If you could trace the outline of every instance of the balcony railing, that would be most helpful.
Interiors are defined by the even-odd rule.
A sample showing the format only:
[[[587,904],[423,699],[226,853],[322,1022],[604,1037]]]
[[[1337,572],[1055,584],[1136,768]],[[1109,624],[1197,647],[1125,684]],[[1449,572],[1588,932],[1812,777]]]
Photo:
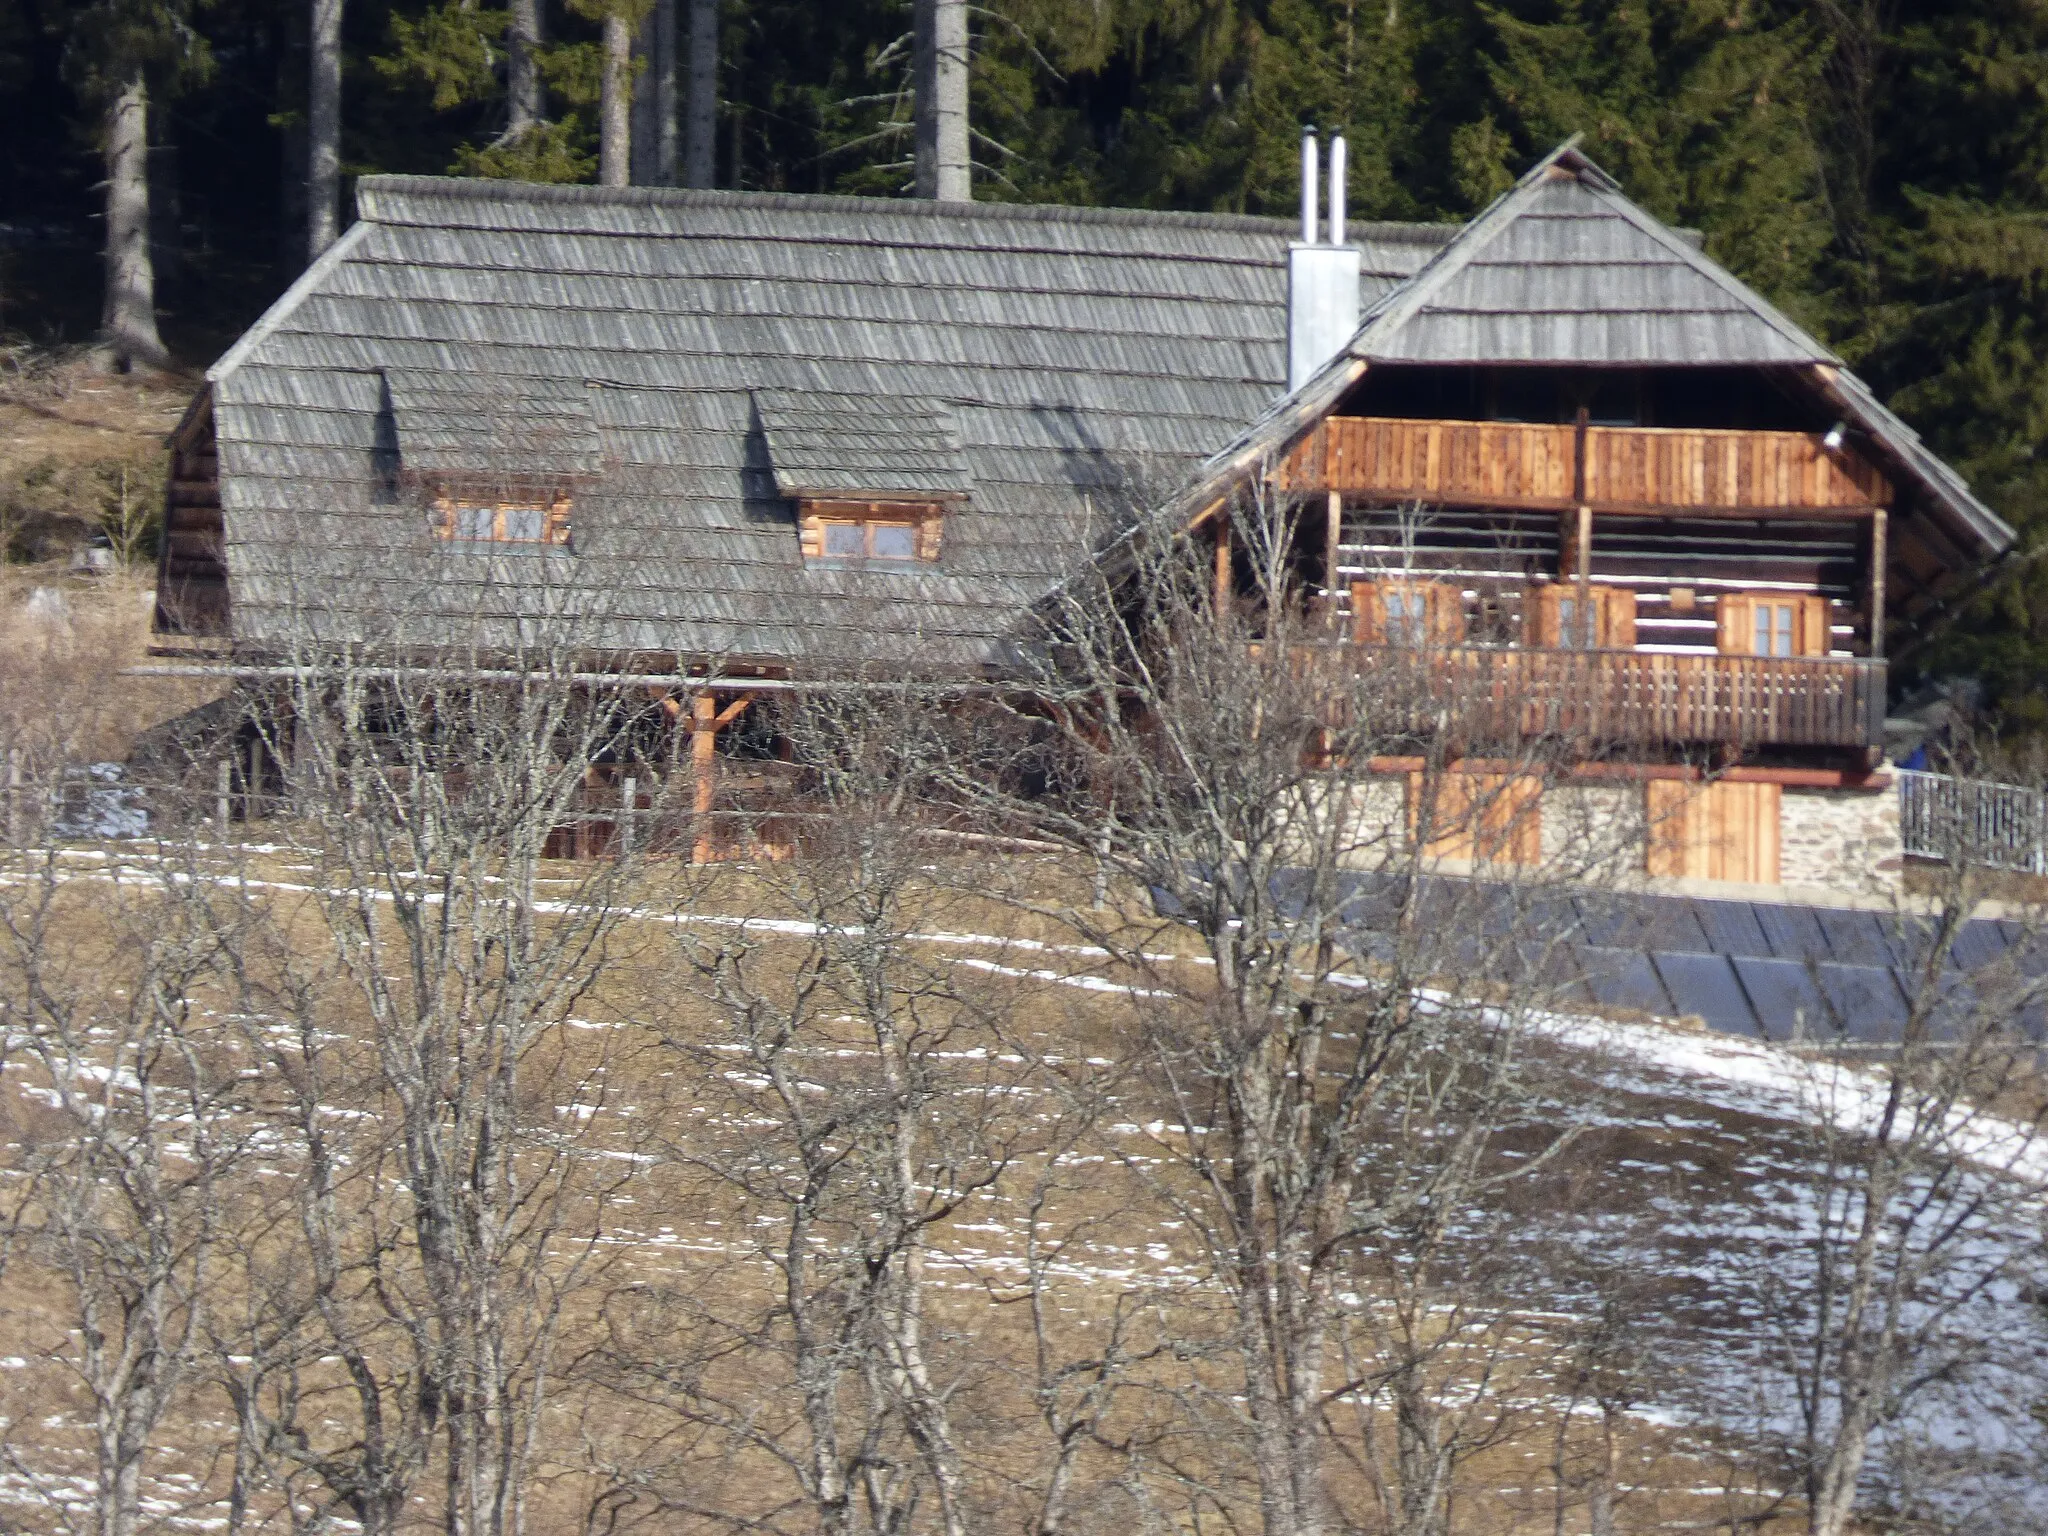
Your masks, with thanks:
[[[1583,503],[1599,510],[1687,511],[1857,511],[1890,504],[1893,489],[1882,474],[1849,451],[1829,449],[1818,433],[1603,427],[1361,417],[1328,417],[1290,451],[1274,477],[1282,490],[1345,492],[1440,504],[1564,510]]]
[[[1300,665],[1310,669],[1332,668],[1364,684],[1361,692],[1333,675],[1332,699],[1355,698],[1392,728],[1425,734],[1447,731],[1467,741],[1504,741],[1549,736],[1610,743],[1867,748],[1882,743],[1886,674],[1883,660],[1465,647],[1410,649],[1332,642],[1299,648]]]

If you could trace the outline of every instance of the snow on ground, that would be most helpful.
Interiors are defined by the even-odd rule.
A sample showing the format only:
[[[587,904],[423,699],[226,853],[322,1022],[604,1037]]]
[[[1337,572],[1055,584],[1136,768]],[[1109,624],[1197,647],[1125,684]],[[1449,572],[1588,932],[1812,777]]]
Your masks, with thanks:
[[[1807,1130],[1823,1115],[1847,1131],[1870,1127],[1884,1102],[1881,1066],[1827,1061],[1774,1044],[1637,1021],[1540,1014],[1525,1021],[1535,1034],[1578,1057],[1599,1103],[1565,1108],[1595,1124],[1609,1151],[1592,1175],[1584,1216],[1561,1218],[1568,1229],[1513,1232],[1531,1250],[1564,1237],[1593,1264],[1657,1279],[1663,1296],[1634,1321],[1668,1372],[1636,1412],[1645,1419],[1776,1439],[1797,1427],[1786,1343],[1771,1327],[1772,1310],[1812,1290],[1817,1171]],[[2032,1231],[1999,1230],[1980,1222],[1966,1240],[1977,1271],[2012,1270],[1956,1299],[1946,1327],[1970,1367],[1934,1385],[1876,1447],[1871,1478],[1889,1497],[1938,1513],[1960,1528],[2048,1529],[2048,1311],[2029,1298],[2048,1291]],[[1139,998],[1160,994],[1119,979],[1102,950],[964,931],[913,935],[977,973]],[[1085,1285],[1190,1285],[1198,1271],[1173,1264],[1170,1245],[1131,1231],[1123,1244],[1079,1244],[1059,1264],[1061,1278]],[[1958,1113],[1950,1121],[1954,1145],[1985,1165],[1968,1177],[2048,1184],[2048,1149],[2008,1120]],[[1017,1220],[998,1203],[988,1219],[960,1230],[988,1242],[957,1244],[938,1261],[971,1289],[987,1273],[1017,1269]],[[807,921],[648,911],[645,919],[728,928],[765,938],[816,938],[822,929]],[[190,879],[137,856],[127,872],[88,849],[65,861],[64,879]],[[686,1241],[669,1229],[639,1236],[622,1227],[613,1238],[677,1252],[752,1253],[751,1244],[702,1231]],[[1563,1287],[1531,1299],[1554,1311],[1583,1312],[1595,1299]],[[222,875],[243,889],[309,894],[320,886]],[[1163,1127],[1130,1124],[1125,1155],[1137,1163]],[[1199,957],[1160,956],[1157,963],[1201,965]],[[609,1028],[607,1020],[577,1019],[577,1028]],[[568,913],[574,902],[549,901],[544,910]]]

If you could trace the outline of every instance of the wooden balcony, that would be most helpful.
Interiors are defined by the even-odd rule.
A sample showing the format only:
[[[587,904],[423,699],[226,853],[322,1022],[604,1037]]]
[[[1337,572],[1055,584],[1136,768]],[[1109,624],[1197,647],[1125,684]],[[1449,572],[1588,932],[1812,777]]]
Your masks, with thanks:
[[[1372,710],[1392,730],[1422,734],[1450,731],[1466,742],[1503,742],[1549,736],[1608,744],[1866,748],[1883,743],[1886,671],[1883,660],[1466,647],[1413,649],[1332,642],[1298,648],[1303,669],[1330,669],[1331,696]]]
[[[1884,476],[1850,451],[1827,449],[1820,435],[1786,432],[1604,427],[1362,417],[1327,417],[1289,452],[1274,475],[1279,490],[1335,492],[1430,504],[1566,510],[1581,505],[1612,512],[1865,514],[1892,501],[1892,488]]]

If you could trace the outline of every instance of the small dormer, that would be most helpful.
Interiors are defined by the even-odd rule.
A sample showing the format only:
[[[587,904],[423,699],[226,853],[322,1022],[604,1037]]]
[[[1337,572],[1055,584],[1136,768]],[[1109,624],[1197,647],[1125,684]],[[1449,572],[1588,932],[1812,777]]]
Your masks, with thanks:
[[[947,516],[969,501],[971,484],[961,447],[945,412],[934,402],[901,397],[757,389],[752,396],[778,495],[794,503],[802,558],[808,564],[908,569],[941,561]]]
[[[387,369],[384,376],[395,453],[386,471],[394,491],[403,489],[427,509],[429,530],[436,540],[455,547],[569,545],[578,491],[602,473],[602,453],[586,386],[580,381],[529,379],[479,381],[463,375]]]

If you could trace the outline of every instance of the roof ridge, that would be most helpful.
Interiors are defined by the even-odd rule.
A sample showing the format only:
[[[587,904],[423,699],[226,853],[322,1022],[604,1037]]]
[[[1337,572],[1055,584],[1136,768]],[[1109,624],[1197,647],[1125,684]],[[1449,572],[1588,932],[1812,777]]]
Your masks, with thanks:
[[[1024,223],[1075,223],[1133,227],[1221,229],[1253,233],[1289,233],[1296,227],[1293,219],[1248,214],[1141,209],[1043,203],[945,202],[921,199],[799,193],[641,187],[613,188],[579,184],[533,183],[474,177],[383,174],[361,177],[356,184],[359,216],[372,222],[413,222],[377,208],[379,196],[435,195],[486,203],[496,201],[582,206],[645,207],[716,207],[842,213],[869,213],[945,219],[984,219]],[[1461,224],[1353,220],[1350,228],[1383,240],[1435,245],[1450,239]]]

